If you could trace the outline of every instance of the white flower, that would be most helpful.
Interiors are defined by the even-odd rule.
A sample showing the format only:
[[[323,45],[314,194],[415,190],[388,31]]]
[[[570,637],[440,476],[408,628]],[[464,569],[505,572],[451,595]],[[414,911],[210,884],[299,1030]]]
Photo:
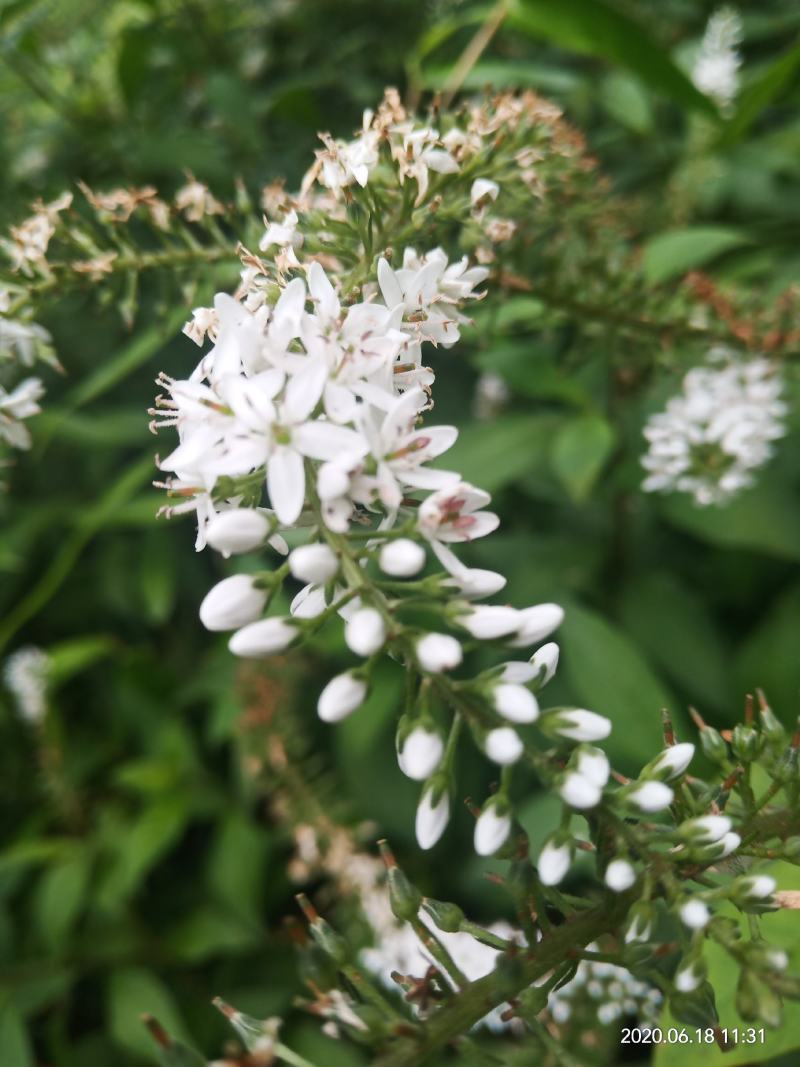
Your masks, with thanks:
[[[490,760],[500,765],[509,765],[515,763],[522,755],[524,748],[523,744],[517,733],[509,727],[501,727],[489,731],[486,736],[484,742],[485,751]]]
[[[234,508],[217,514],[209,521],[205,531],[206,542],[227,558],[232,555],[251,551],[263,544],[270,532],[270,522],[263,512],[254,509]]]
[[[614,892],[619,893],[623,892],[632,886],[636,879],[635,869],[627,859],[618,858],[611,861],[606,868],[604,879],[606,885]]]
[[[530,659],[530,665],[534,672],[533,677],[537,682],[539,688],[544,687],[552,678],[556,672],[559,660],[559,646],[553,641],[542,646]]]
[[[720,815],[708,815],[685,821],[680,827],[681,834],[688,840],[695,844],[707,845],[719,841],[731,832],[732,823],[729,817]]]
[[[601,789],[606,785],[610,774],[610,765],[607,757],[601,749],[588,747],[578,751],[575,767],[578,773]]]
[[[39,378],[28,378],[20,383],[10,393],[0,386],[0,439],[5,439],[13,448],[28,449],[32,443],[28,429],[22,425],[22,420],[42,411],[37,401],[44,395],[44,388]]]
[[[505,587],[507,580],[502,574],[485,569],[448,567],[451,571],[451,577],[445,580],[447,584],[452,585],[459,589],[463,595],[470,599],[481,599],[485,597],[494,595]],[[442,557],[446,554],[449,561],[457,559],[449,551],[445,551],[443,545],[439,545],[437,554],[442,562]]]
[[[722,858],[737,850],[741,843],[741,839],[740,835],[734,832],[729,832],[724,835],[719,842],[721,849],[718,858]]]
[[[568,872],[572,858],[572,849],[568,840],[560,840],[557,836],[549,838],[545,843],[540,853],[537,864],[539,879],[543,885],[552,886],[560,884]]]
[[[562,623],[564,616],[564,611],[559,605],[551,603],[545,603],[524,609],[519,612],[519,623],[516,635],[509,643],[514,647],[527,647],[537,643],[547,637]]]
[[[547,716],[545,721],[550,729],[559,735],[580,742],[592,742],[604,739],[611,733],[611,721],[597,713],[582,709],[567,709]]]
[[[738,92],[741,61],[737,48],[742,38],[742,23],[738,12],[730,7],[723,7],[714,12],[709,19],[691,75],[694,85],[701,91],[714,99],[724,113],[728,113]]]
[[[753,900],[758,900],[773,896],[776,889],[776,884],[775,879],[767,875],[755,875],[738,879],[735,884],[738,893],[743,897]]]
[[[559,790],[560,795],[566,804],[578,810],[586,810],[598,805],[602,797],[602,788],[594,782],[577,772],[568,772],[564,777]]]
[[[384,573],[394,577],[410,577],[415,575],[425,566],[426,556],[424,548],[418,543],[407,538],[399,538],[387,542],[382,547],[379,554],[379,566]]]
[[[753,483],[753,472],[766,463],[772,454],[772,442],[785,434],[786,404],[781,400],[782,384],[773,365],[763,357],[741,362],[726,349],[713,349],[709,356],[708,365],[692,369],[684,378],[681,393],[668,402],[665,411],[652,416],[643,431],[650,449],[641,462],[649,473],[643,484],[644,491],[676,491],[689,493],[700,506],[722,504]]]
[[[685,742],[673,745],[663,750],[661,754],[652,762],[649,768],[649,773],[655,777],[662,777],[668,780],[681,776],[687,769],[694,755],[695,747],[692,743]]]
[[[502,683],[493,687],[492,694],[492,700],[496,711],[504,718],[515,723],[532,723],[539,717],[539,707],[536,699],[531,692],[522,685],[510,683]]]
[[[474,846],[477,854],[483,856],[493,855],[501,848],[508,838],[512,824],[511,814],[500,808],[495,802],[490,800],[484,807],[475,825],[474,838]]]
[[[416,726],[404,739],[398,751],[398,763],[401,770],[407,777],[416,780],[425,780],[435,771],[441,761],[444,751],[444,745],[441,735],[422,726]]]
[[[32,646],[21,648],[9,656],[4,665],[4,677],[5,683],[15,700],[21,717],[31,723],[39,723],[46,715],[47,678],[51,663],[50,657],[40,648]]]
[[[450,815],[450,805],[449,796],[445,789],[437,794],[434,787],[429,786],[423,792],[417,810],[415,828],[417,841],[421,849],[428,850],[434,846],[442,835],[449,821]]]
[[[682,903],[679,909],[680,919],[689,929],[698,930],[704,928],[710,920],[711,914],[707,905],[701,900],[697,898],[692,898]]]
[[[317,708],[320,719],[329,723],[335,723],[341,721],[362,705],[366,697],[368,688],[366,681],[351,671],[347,671],[333,678],[325,687],[319,697]]]
[[[691,962],[682,965],[675,974],[674,982],[677,990],[682,993],[689,993],[695,991],[699,986],[702,980],[702,971]]]
[[[456,621],[473,636],[482,640],[490,640],[507,635],[517,629],[519,621],[519,612],[514,608],[498,605],[472,607],[467,614],[459,615]]]
[[[379,651],[386,641],[386,629],[384,621],[379,612],[373,608],[366,607],[358,609],[348,618],[345,628],[345,640],[349,648],[358,655],[368,657]]]
[[[499,519],[495,514],[481,510],[491,499],[488,494],[465,483],[461,483],[451,488],[434,492],[423,501],[418,512],[418,526],[423,535],[431,540],[435,552],[441,542],[464,542],[488,535],[498,527]]]
[[[287,618],[273,617],[251,623],[236,631],[230,639],[228,646],[232,653],[240,657],[256,658],[285,650],[300,635],[297,627]]]
[[[626,795],[627,800],[642,811],[652,813],[663,810],[671,804],[674,796],[673,791],[670,787],[661,782],[652,780],[642,782],[634,786]]]
[[[500,189],[499,185],[494,181],[487,179],[478,178],[472,183],[470,195],[473,206],[480,205],[497,199]]]
[[[455,668],[461,663],[463,654],[461,645],[455,638],[449,635],[434,633],[429,633],[418,639],[415,644],[415,656],[420,667],[425,671],[432,673],[438,673]]]
[[[289,556],[289,567],[293,576],[300,581],[317,585],[323,585],[332,580],[338,572],[339,562],[335,552],[325,543],[314,543],[301,546],[293,550]]]
[[[237,629],[257,619],[263,610],[268,594],[266,589],[259,588],[253,578],[248,575],[237,574],[223,580],[216,584],[206,595],[201,604],[199,612],[201,621],[208,630],[221,631]]]

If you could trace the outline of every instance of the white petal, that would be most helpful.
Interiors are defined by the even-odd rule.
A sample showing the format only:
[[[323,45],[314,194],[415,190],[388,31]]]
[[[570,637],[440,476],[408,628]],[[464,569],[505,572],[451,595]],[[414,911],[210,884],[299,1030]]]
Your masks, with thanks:
[[[298,518],[302,510],[305,493],[305,477],[302,456],[293,449],[281,446],[270,457],[267,464],[267,486],[271,504],[282,525],[291,526]]]

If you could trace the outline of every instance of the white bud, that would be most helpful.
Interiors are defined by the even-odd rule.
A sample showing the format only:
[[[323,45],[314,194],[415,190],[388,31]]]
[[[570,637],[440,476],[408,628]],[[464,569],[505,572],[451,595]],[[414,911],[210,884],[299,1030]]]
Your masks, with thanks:
[[[463,654],[460,643],[453,637],[449,635],[434,633],[429,633],[417,640],[415,647],[415,654],[420,667],[425,671],[432,673],[438,673],[455,668],[461,663]]]
[[[724,838],[731,830],[732,824],[730,818],[720,815],[708,815],[685,821],[680,827],[681,834],[693,844],[712,844]]]
[[[421,849],[428,850],[434,846],[442,835],[449,821],[450,815],[450,803],[448,794],[446,790],[442,791],[437,800],[433,801],[434,789],[426,788],[422,795],[416,813],[415,829],[417,841]]]
[[[349,648],[356,654],[364,657],[371,656],[381,648],[385,642],[386,636],[386,628],[382,617],[377,610],[368,607],[356,610],[348,619],[345,628],[345,640]]]
[[[564,616],[564,610],[558,605],[551,602],[529,607],[518,612],[519,620],[519,625],[516,636],[509,643],[514,647],[527,647],[537,643],[547,637],[562,623]]]
[[[785,951],[769,946],[766,950],[765,955],[771,969],[778,971],[785,971],[789,963],[789,956]]]
[[[358,708],[365,700],[368,688],[366,681],[349,670],[331,679],[325,687],[319,697],[317,708],[320,719],[329,723],[335,723],[341,721]]]
[[[459,588],[463,595],[470,599],[481,599],[485,597],[494,595],[506,586],[508,580],[502,575],[494,571],[477,568],[472,568],[461,571],[448,580],[448,584],[454,585]]]
[[[511,829],[512,821],[509,813],[498,809],[497,805],[490,800],[483,809],[475,825],[474,838],[474,847],[477,854],[483,856],[493,855],[501,848],[508,838]]]
[[[398,752],[398,763],[401,770],[407,777],[416,780],[425,780],[435,771],[441,761],[444,751],[444,743],[439,733],[429,730],[422,726],[417,726],[406,736]]]
[[[472,608],[469,612],[458,617],[456,621],[462,626],[473,636],[481,640],[490,640],[505,636],[517,630],[519,614],[515,608],[499,605],[486,605]]]
[[[735,884],[738,896],[753,900],[760,900],[772,896],[776,889],[775,879],[767,875],[755,875],[738,879]]]
[[[282,651],[298,637],[298,629],[290,620],[279,617],[272,617],[251,623],[236,631],[229,640],[228,646],[231,652],[242,657],[254,658]]]
[[[200,606],[199,613],[201,621],[208,630],[215,631],[235,630],[257,619],[262,612],[267,599],[267,590],[256,587],[253,577],[248,575],[238,574],[222,580],[207,593]]]
[[[298,580],[315,585],[324,585],[337,575],[339,567],[339,562],[335,553],[327,544],[319,543],[314,543],[301,546],[293,550],[289,556],[289,567],[292,575]]]
[[[568,841],[561,841],[556,837],[551,837],[545,843],[540,853],[537,864],[539,879],[543,885],[552,886],[560,884],[570,868],[572,856],[572,849]]]
[[[410,577],[419,573],[425,565],[426,559],[426,554],[424,549],[419,543],[407,538],[394,539],[384,544],[379,553],[379,566],[384,573],[394,577]]]
[[[649,773],[655,777],[663,777],[668,780],[679,777],[686,771],[694,755],[695,747],[692,743],[685,742],[668,747],[654,760],[650,766]]]
[[[652,922],[642,913],[634,914],[625,935],[625,941],[627,944],[637,942],[647,942],[650,938],[652,931]]]
[[[610,774],[610,765],[607,757],[603,751],[597,748],[591,747],[580,750],[576,762],[576,769],[579,774],[601,789],[606,785]]]
[[[478,204],[482,201],[496,200],[499,193],[499,185],[494,181],[482,178],[478,178],[472,183],[470,195],[472,205]]]
[[[549,726],[552,722],[552,729],[561,736],[580,742],[592,742],[606,738],[611,733],[611,724],[610,720],[594,712],[583,709],[572,709],[559,712],[546,719]]]
[[[568,772],[563,779],[559,792],[562,798],[569,806],[579,810],[586,810],[594,807],[600,802],[602,795],[602,789],[593,782],[576,772]]]
[[[710,920],[711,916],[710,910],[704,901],[696,898],[692,898],[684,902],[679,909],[679,914],[682,922],[690,929],[697,930],[704,928]]]
[[[632,886],[636,879],[635,869],[627,859],[618,858],[611,861],[606,868],[604,880],[606,885],[614,892],[623,892]]]
[[[539,717],[539,707],[536,699],[531,692],[522,685],[507,683],[502,683],[495,686],[492,693],[493,704],[498,713],[504,718],[515,723],[532,723]]]
[[[530,664],[534,672],[534,676],[537,680],[539,687],[545,686],[553,677],[557,669],[559,658],[559,646],[553,641],[542,646],[530,659]]]
[[[322,463],[317,473],[317,490],[321,500],[328,501],[345,496],[349,490],[350,482],[346,468],[332,461]]]
[[[524,748],[523,744],[517,733],[509,727],[500,727],[487,732],[484,743],[485,751],[490,760],[500,765],[509,765],[515,763],[522,755]]]
[[[684,993],[689,993],[695,991],[701,983],[702,975],[699,970],[696,970],[693,964],[689,963],[684,965],[676,972],[674,980],[675,986],[678,991]]]
[[[732,831],[725,834],[717,844],[722,847],[717,858],[722,858],[728,855],[737,849],[740,845],[742,840],[739,834]]]
[[[634,786],[626,795],[627,800],[642,811],[653,813],[663,810],[671,804],[674,796],[673,791],[670,787],[659,781],[648,780]]]
[[[270,522],[263,513],[254,509],[235,508],[216,514],[207,524],[205,532],[207,543],[227,558],[231,555],[251,551],[263,544],[269,534]]]

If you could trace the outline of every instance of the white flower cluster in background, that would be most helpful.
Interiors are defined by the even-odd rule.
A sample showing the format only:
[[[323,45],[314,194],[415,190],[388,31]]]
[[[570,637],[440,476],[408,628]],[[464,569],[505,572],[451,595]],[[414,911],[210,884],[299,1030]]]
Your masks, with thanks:
[[[20,364],[28,368],[39,358],[46,358],[50,353],[50,335],[44,328],[35,323],[25,322],[5,316],[11,305],[11,292],[0,288],[0,367],[5,363]],[[38,402],[44,393],[44,387],[39,377],[28,377],[9,389],[0,384],[0,441],[19,449],[29,449],[31,441],[29,431],[22,421],[41,411]]]
[[[739,75],[741,60],[738,49],[743,37],[741,17],[734,8],[726,6],[715,11],[709,19],[692,71],[692,81],[699,90],[712,98],[724,113],[730,112],[739,88]]]
[[[685,376],[680,393],[668,401],[665,410],[650,417],[643,431],[650,446],[642,462],[648,474],[642,486],[645,491],[689,493],[700,506],[723,504],[743,489],[753,485],[753,473],[765,464],[773,454],[773,442],[785,435],[787,407],[781,398],[782,382],[773,365],[766,358],[740,359],[725,348],[712,349],[706,364],[692,369]]]
[[[14,699],[20,718],[34,724],[40,722],[46,714],[47,702],[47,682],[50,665],[50,658],[44,651],[34,646],[20,648],[6,659],[4,667],[4,682]]]
[[[626,1015],[637,1019],[640,1024],[653,1026],[657,1022],[663,997],[659,989],[636,978],[625,968],[606,961],[581,960],[573,979],[550,992],[548,999],[548,1009],[554,1021],[559,1024],[564,1024],[578,1011],[588,1011],[595,1015],[598,1022],[605,1026],[610,1025]],[[590,943],[586,951],[599,951],[599,946]]]

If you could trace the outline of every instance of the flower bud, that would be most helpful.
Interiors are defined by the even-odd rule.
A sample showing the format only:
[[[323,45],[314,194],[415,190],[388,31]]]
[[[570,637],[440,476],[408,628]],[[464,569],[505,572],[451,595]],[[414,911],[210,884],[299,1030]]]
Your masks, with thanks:
[[[703,960],[695,958],[682,962],[674,976],[675,989],[681,993],[687,993],[694,992],[705,978],[705,966]]]
[[[459,931],[465,919],[465,915],[462,909],[453,903],[440,901],[430,898],[424,898],[422,906],[431,917],[435,925],[444,932],[455,933]]]
[[[732,883],[730,895],[734,902],[740,904],[761,901],[771,898],[776,889],[775,879],[768,875],[757,875],[745,876],[737,879]]]
[[[562,623],[564,616],[564,610],[558,605],[551,602],[530,607],[518,612],[519,624],[515,637],[509,642],[513,647],[526,647],[536,644],[551,634]]]
[[[500,765],[509,765],[515,763],[522,755],[524,748],[523,744],[517,733],[509,727],[499,727],[488,732],[484,740],[484,749],[489,759]]]
[[[473,600],[495,595],[507,585],[507,579],[499,573],[489,570],[477,568],[472,568],[461,571],[449,580],[451,584],[455,585],[466,598]]]
[[[764,739],[754,728],[738,723],[732,732],[731,745],[732,750],[738,759],[744,762],[751,762],[756,759],[763,747]]]
[[[761,1002],[764,986],[753,972],[746,967],[742,967],[738,979],[735,1002],[737,1014],[746,1022],[756,1022],[762,1020]]]
[[[325,954],[337,965],[341,965],[345,963],[349,955],[347,943],[342,936],[335,931],[326,920],[318,916],[309,925],[309,930],[314,941]]]
[[[408,732],[398,747],[398,763],[403,774],[414,780],[425,780],[435,771],[441,761],[444,751],[444,743],[440,734],[422,725],[418,725]]]
[[[504,718],[511,722],[523,724],[535,722],[539,715],[539,707],[536,699],[530,691],[522,685],[510,683],[501,683],[493,688],[492,699],[495,710]]]
[[[419,543],[407,538],[387,541],[382,547],[379,554],[379,567],[385,574],[395,577],[412,577],[421,571],[425,565],[426,559],[426,554],[424,549]]]
[[[709,760],[718,764],[722,764],[726,763],[729,757],[729,752],[727,744],[719,732],[712,727],[705,726],[700,732],[700,738],[701,746],[705,755]]]
[[[667,747],[653,760],[648,764],[642,772],[641,777],[669,780],[679,777],[686,771],[694,755],[695,748],[693,744],[686,742]]]
[[[607,757],[601,749],[591,746],[587,746],[577,750],[574,762],[577,773],[588,780],[601,789],[606,785],[610,774],[610,765]]]
[[[584,776],[576,772],[568,772],[564,777],[559,790],[560,796],[569,806],[578,810],[587,810],[598,805],[602,797],[602,788]]]
[[[625,936],[626,944],[642,942],[648,942],[651,937],[655,915],[653,905],[649,903],[640,903],[631,909],[629,921]]]
[[[336,576],[339,568],[339,562],[335,553],[326,543],[314,543],[301,546],[293,550],[289,556],[289,567],[292,575],[298,580],[315,585],[324,585]]]
[[[350,486],[350,480],[346,469],[341,465],[331,460],[320,465],[317,474],[317,490],[321,500],[325,501],[332,500],[346,495]]]
[[[347,671],[331,679],[320,694],[317,707],[319,717],[326,723],[335,723],[341,721],[358,708],[365,700],[368,688],[366,681],[352,671]]]
[[[273,617],[251,623],[236,631],[229,640],[228,648],[235,655],[248,658],[255,658],[283,651],[299,636],[299,630],[290,620],[280,617]]]
[[[416,813],[415,828],[417,841],[421,849],[428,850],[435,845],[442,835],[449,821],[450,815],[450,802],[448,793],[444,783],[429,783],[423,791]]]
[[[436,633],[429,633],[418,639],[415,644],[415,656],[421,669],[430,673],[438,673],[455,668],[461,663],[463,654],[461,645],[455,638],[449,635]]]
[[[222,580],[216,584],[206,595],[201,604],[199,611],[201,621],[208,630],[217,631],[235,630],[252,622],[259,617],[265,606],[268,596],[267,590],[258,587],[253,576],[238,574]]]
[[[492,797],[485,805],[475,825],[474,838],[474,846],[477,854],[483,856],[493,855],[504,845],[511,831],[512,821],[511,815],[506,804]]]
[[[783,973],[788,967],[789,963],[789,956],[784,950],[764,942],[750,942],[745,948],[748,964],[759,971]]]
[[[653,813],[663,810],[671,804],[674,796],[673,790],[662,782],[650,780],[638,783],[631,787],[627,787],[619,792],[628,803],[633,805],[642,812]]]
[[[560,709],[547,713],[542,720],[542,727],[547,733],[556,735],[580,742],[594,742],[605,738],[611,733],[611,722],[606,718],[594,712],[583,709]]]
[[[609,863],[606,869],[604,879],[606,885],[614,892],[618,893],[623,892],[632,886],[636,879],[636,873],[634,867],[626,858],[616,858]]]
[[[530,664],[533,670],[537,689],[543,688],[553,677],[557,669],[559,658],[559,646],[554,642],[549,642],[537,650],[530,660]]]
[[[519,612],[515,608],[499,605],[473,607],[468,613],[457,616],[456,621],[474,637],[481,640],[491,640],[505,636],[517,629]]]
[[[711,918],[711,914],[709,909],[705,902],[697,898],[690,898],[682,903],[679,908],[679,916],[684,925],[693,930],[699,930],[704,928],[709,922]]]
[[[572,860],[573,848],[571,839],[567,835],[554,834],[546,840],[538,858],[537,867],[539,879],[544,886],[559,885],[568,872]]]
[[[759,716],[761,721],[762,731],[768,742],[773,745],[779,745],[786,739],[786,731],[769,706],[765,705],[760,708]]]
[[[380,650],[386,639],[386,628],[382,616],[375,608],[366,607],[357,609],[348,619],[345,626],[345,640],[347,645],[355,654],[365,657],[370,656]]]
[[[395,917],[403,921],[410,921],[416,918],[422,902],[422,896],[418,889],[413,885],[400,867],[395,864],[390,866],[387,873],[391,908]]]
[[[254,550],[264,543],[270,533],[270,522],[263,513],[255,509],[234,508],[217,514],[209,521],[205,531],[207,543],[226,558],[233,554],[243,553]]]
[[[717,844],[720,849],[720,851],[715,858],[723,858],[727,856],[737,849],[741,843],[741,836],[737,833],[732,831],[725,834]]]
[[[471,187],[470,196],[471,202],[474,207],[483,206],[491,201],[496,200],[500,190],[499,186],[496,182],[489,179],[479,178],[474,180]]]
[[[685,821],[680,825],[679,830],[682,837],[691,845],[705,845],[714,843],[723,839],[731,830],[732,822],[727,816],[717,815],[708,815]]]

